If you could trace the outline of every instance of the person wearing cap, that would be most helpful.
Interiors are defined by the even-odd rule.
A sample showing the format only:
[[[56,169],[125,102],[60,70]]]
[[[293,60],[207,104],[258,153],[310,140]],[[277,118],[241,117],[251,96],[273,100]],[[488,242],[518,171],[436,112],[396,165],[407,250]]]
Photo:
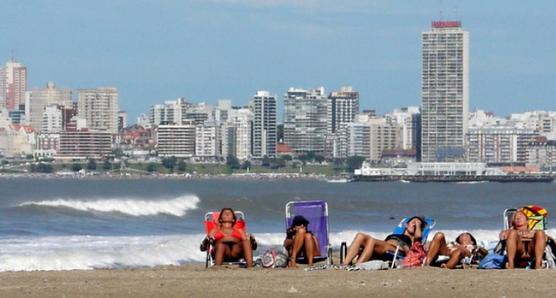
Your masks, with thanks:
[[[312,266],[314,257],[320,255],[320,251],[318,241],[311,231],[308,230],[309,221],[305,217],[298,215],[293,218],[291,226],[287,230],[286,238],[284,242],[284,246],[289,253],[290,259],[288,267],[297,267],[296,261],[298,256],[303,256],[309,266]]]
[[[445,263],[441,265],[441,267],[451,269],[455,268],[463,258],[471,256],[474,250],[477,246],[476,240],[471,233],[467,232],[462,233],[456,238],[454,242],[447,243],[444,233],[438,231],[434,236],[430,244],[424,265],[429,266],[435,262],[439,255],[449,256],[449,260]]]
[[[408,220],[403,233],[401,234],[393,234],[389,235],[383,240],[377,239],[370,235],[362,233],[357,233],[354,238],[347,252],[346,257],[342,265],[348,266],[357,257],[357,264],[363,263],[368,261],[385,257],[387,252],[394,252],[398,246],[403,253],[407,253],[415,241],[421,241],[423,231],[426,226],[426,222],[423,216],[413,216]]]

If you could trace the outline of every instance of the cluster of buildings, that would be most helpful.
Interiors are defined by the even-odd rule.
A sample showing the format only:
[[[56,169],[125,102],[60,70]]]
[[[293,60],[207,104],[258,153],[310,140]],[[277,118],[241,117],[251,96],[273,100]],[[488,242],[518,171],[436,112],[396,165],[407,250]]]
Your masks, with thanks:
[[[394,165],[407,162],[468,164],[533,165],[546,168],[556,165],[556,112],[535,111],[512,115],[502,118],[481,110],[469,112],[469,33],[456,21],[436,21],[422,36],[421,106],[399,108],[380,116],[373,110],[361,110],[359,92],[348,86],[327,93],[323,87],[311,89],[289,88],[281,98],[267,91],[257,91],[246,106],[234,106],[230,100],[221,100],[215,105],[191,102],[183,97],[153,105],[147,114],[140,114],[135,125],[127,126],[127,115],[118,109],[118,93],[117,88],[61,89],[51,82],[44,88],[27,90],[27,67],[11,59],[0,71],[0,153],[6,157],[32,154],[38,157],[51,157],[56,159],[103,158],[118,150],[132,157],[171,156],[209,162],[222,162],[228,155],[244,160],[278,157],[286,154],[294,156],[309,153],[331,158],[364,157],[369,164],[387,164]],[[283,100],[283,124],[278,123],[278,102]]]

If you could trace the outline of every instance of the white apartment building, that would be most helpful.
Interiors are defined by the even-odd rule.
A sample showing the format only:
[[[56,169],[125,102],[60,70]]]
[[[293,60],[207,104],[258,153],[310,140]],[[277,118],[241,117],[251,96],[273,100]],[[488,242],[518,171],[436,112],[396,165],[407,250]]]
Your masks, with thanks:
[[[416,143],[417,139],[416,134],[418,129],[417,124],[420,122],[415,121],[415,117],[420,114],[419,107],[403,107],[405,108],[395,109],[390,113],[386,113],[385,117],[388,123],[394,124],[398,126],[400,130],[401,149],[407,150],[408,149],[416,148],[417,144]]]
[[[47,106],[56,105],[63,106],[67,108],[72,108],[71,89],[58,89],[54,82],[48,82],[46,88],[36,89],[26,92],[25,105],[25,111],[28,123],[37,131],[41,131],[43,124],[43,114]]]
[[[247,159],[251,158],[251,139],[253,114],[249,108],[233,108],[229,110],[228,109],[227,122],[223,124],[221,128],[222,140],[222,155],[225,157],[231,155],[241,160]]]
[[[205,122],[204,124],[196,126],[195,151],[195,156],[204,157],[215,157],[220,156],[219,148],[220,146],[220,127],[213,122],[209,123]]]
[[[421,157],[423,162],[448,161],[454,161],[461,160],[464,155],[464,145],[467,129],[469,98],[469,32],[462,30],[460,21],[437,21],[432,23],[432,28],[428,31],[422,33],[422,86],[421,95],[422,99],[421,114],[422,127],[421,138]]]
[[[60,132],[64,130],[63,115],[63,107],[59,106],[55,104],[46,106],[42,115],[42,120],[40,128],[41,133],[56,133]]]
[[[341,87],[339,91],[334,91],[329,94],[330,105],[331,115],[332,133],[335,133],[342,123],[348,123],[353,122],[355,117],[359,112],[359,92],[353,90],[352,86],[345,86]]]
[[[260,158],[265,156],[272,157],[276,156],[277,132],[277,100],[275,95],[270,95],[269,91],[257,91],[250,104],[250,109],[253,116],[253,124],[252,153],[253,157]]]
[[[539,135],[531,130],[508,127],[498,127],[470,128],[466,136],[467,150],[467,161],[472,162],[499,163],[522,162],[527,162],[527,145]]]
[[[114,134],[118,133],[118,92],[116,88],[104,87],[99,88],[89,89],[78,89],[78,117],[86,120],[87,125],[89,129],[97,131],[105,131]]]
[[[327,135],[332,132],[332,122],[330,101],[325,95],[324,86],[317,89],[307,90],[294,88],[290,88],[285,95],[284,104],[284,143],[291,147],[296,153],[309,152],[314,152],[318,154],[323,154],[325,150],[325,139]]]
[[[527,145],[527,164],[534,165],[547,168],[547,170],[552,171],[556,171],[556,140],[549,140],[551,141],[536,142],[532,142]]]
[[[184,125],[159,125],[156,131],[157,149],[160,156],[190,157],[195,156],[196,127],[192,124],[186,124]]]

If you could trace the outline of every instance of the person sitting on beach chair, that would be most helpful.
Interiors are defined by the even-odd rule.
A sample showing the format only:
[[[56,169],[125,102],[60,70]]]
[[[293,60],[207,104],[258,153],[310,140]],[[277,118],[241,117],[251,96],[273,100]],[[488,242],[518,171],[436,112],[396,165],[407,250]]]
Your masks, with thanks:
[[[288,267],[297,267],[296,261],[298,256],[303,256],[309,266],[313,266],[314,257],[320,255],[319,242],[316,237],[312,232],[308,230],[309,221],[305,217],[298,215],[293,218],[291,226],[287,230],[286,238],[284,242],[284,246],[289,253],[290,259]]]
[[[250,234],[246,232],[244,228],[238,227],[236,224],[237,219],[234,211],[230,208],[223,208],[218,215],[217,225],[208,232],[208,238],[202,243],[206,245],[205,241],[211,242],[214,249],[214,265],[221,265],[225,262],[235,262],[243,258],[245,262],[246,267],[249,268],[253,266],[252,238]]]
[[[516,267],[516,265],[520,267],[526,267],[529,261],[531,261],[534,257],[534,269],[542,269],[542,264],[547,238],[543,229],[535,229],[535,224],[532,225],[526,213],[529,207],[524,207],[517,210],[513,215],[510,229],[505,229],[500,232],[500,239],[505,242],[505,247],[507,258],[506,269],[512,269]]]
[[[439,265],[444,268],[453,269],[466,257],[471,257],[477,245],[476,239],[468,232],[461,233],[454,242],[447,243],[444,233],[440,232],[437,232],[430,243],[425,262],[425,266],[432,266],[440,255],[449,256],[448,262]]]
[[[357,257],[356,263],[359,264],[375,259],[381,259],[385,258],[388,252],[395,252],[398,247],[401,253],[407,253],[415,241],[419,242],[423,236],[423,231],[426,226],[426,221],[424,217],[420,216],[413,216],[407,220],[405,228],[401,234],[392,234],[386,237],[385,240],[380,240],[363,233],[357,233],[348,250],[342,265],[350,265],[353,260]]]

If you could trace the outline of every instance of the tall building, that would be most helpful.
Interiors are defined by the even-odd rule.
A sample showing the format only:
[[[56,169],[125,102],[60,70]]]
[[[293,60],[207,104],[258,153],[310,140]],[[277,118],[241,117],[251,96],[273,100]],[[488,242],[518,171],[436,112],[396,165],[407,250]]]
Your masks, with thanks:
[[[252,155],[257,158],[261,158],[265,156],[272,157],[276,156],[277,132],[277,113],[277,107],[276,96],[270,95],[269,91],[257,91],[250,104],[250,107],[253,117]]]
[[[116,88],[97,88],[93,89],[78,89],[78,117],[86,120],[87,127],[92,130],[109,132],[115,135],[118,131],[118,92]]]
[[[231,155],[241,160],[247,159],[251,158],[252,122],[253,117],[250,108],[240,108],[234,107],[228,111],[227,122],[222,125],[221,130],[221,137],[222,139],[221,150],[224,157]]]
[[[37,131],[41,129],[43,121],[43,115],[47,106],[54,105],[63,106],[67,108],[72,108],[71,89],[58,89],[54,82],[48,82],[46,88],[36,89],[26,92],[25,109],[25,114],[30,125]]]
[[[183,125],[162,125],[158,126],[156,135],[157,143],[157,148],[160,156],[190,157],[192,157],[195,153],[196,127],[191,124],[187,124]]]
[[[465,136],[467,129],[469,98],[469,33],[463,30],[459,21],[437,21],[432,23],[432,30],[422,33],[422,105],[421,109],[422,133],[421,159],[425,162],[448,161],[458,161],[463,159],[465,154],[464,146]]]
[[[64,130],[64,107],[53,104],[54,105],[49,105],[45,107],[45,111],[42,114],[42,123],[40,127],[40,133],[58,133]]]
[[[291,147],[296,153],[309,152],[313,152],[319,154],[323,154],[325,150],[325,141],[327,134],[331,132],[331,111],[328,98],[324,94],[324,87],[316,89],[308,90],[294,88],[290,88],[285,96],[284,105],[284,143]]]
[[[7,108],[9,111],[20,110],[25,103],[25,94],[27,87],[27,69],[24,65],[12,59],[7,62],[5,67],[0,69],[0,109]]]
[[[219,149],[220,139],[220,127],[213,122],[206,122],[196,126],[195,149],[195,156],[202,157],[216,157],[220,155]]]
[[[352,86],[345,86],[340,88],[340,90],[331,92],[329,96],[330,104],[331,115],[332,133],[335,133],[342,123],[349,123],[354,121],[355,117],[359,112],[359,93],[353,90]]]
[[[126,111],[119,111],[118,114],[118,131],[120,131],[126,127],[128,126],[128,116]]]

